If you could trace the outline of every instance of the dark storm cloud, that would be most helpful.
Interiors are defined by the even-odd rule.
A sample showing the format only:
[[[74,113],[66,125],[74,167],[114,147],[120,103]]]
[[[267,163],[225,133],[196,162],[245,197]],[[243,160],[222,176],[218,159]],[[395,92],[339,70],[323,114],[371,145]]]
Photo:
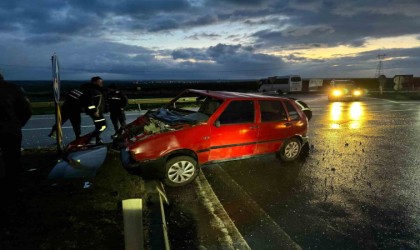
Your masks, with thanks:
[[[189,26],[198,26],[207,25],[215,23],[219,20],[218,16],[213,14],[214,15],[208,15],[200,16],[191,20],[186,22],[185,24]]]
[[[419,33],[420,19],[419,4],[414,1],[377,1],[291,1],[287,8],[282,4],[276,7],[288,16],[288,27],[284,29],[267,29],[257,32],[253,35],[257,40],[257,42],[268,46],[280,46],[284,47],[308,45],[315,43],[327,45],[342,45],[359,46],[363,45],[365,39],[414,34]],[[299,3],[307,4],[312,2],[314,4],[318,2],[317,9],[311,10],[303,8],[299,9]],[[410,11],[411,6],[415,8]]]
[[[173,30],[179,28],[179,25],[177,21],[173,19],[161,19],[152,24],[148,29],[148,31],[153,32],[168,30]]]
[[[420,41],[420,4],[415,0],[353,0],[288,0],[284,1],[266,0],[120,0],[116,1],[94,0],[90,1],[80,0],[57,1],[51,0],[0,1],[0,54],[0,67],[12,67],[7,65],[39,65],[40,60],[45,61],[49,69],[49,58],[53,51],[60,54],[67,69],[73,69],[72,74],[95,73],[120,74],[126,77],[146,77],[155,78],[176,76],[180,78],[190,76],[199,77],[250,78],[271,75],[287,74],[292,71],[307,74],[327,75],[361,73],[370,74],[376,67],[375,55],[379,51],[372,51],[351,56],[320,60],[308,59],[297,53],[282,57],[263,54],[271,50],[316,48],[343,45],[361,47],[370,39],[415,34]],[[156,44],[158,50],[109,42],[113,37],[122,33],[129,38],[131,33],[137,38],[143,35],[167,34],[168,40],[176,32],[188,40],[204,40],[213,42],[200,48],[182,48],[167,51]],[[419,65],[420,57],[418,49],[388,51],[384,53],[402,54],[384,63],[396,69],[413,69],[413,65]],[[234,34],[240,24],[250,27],[249,31]],[[213,24],[229,30],[210,30]],[[196,34],[182,35],[192,28]],[[17,78],[22,77],[23,70],[14,73]],[[230,44],[224,44],[220,41],[227,38]],[[50,72],[46,72],[44,78],[50,78]]]
[[[172,52],[172,58],[176,60],[179,59],[190,60],[188,59],[201,60],[208,60],[210,59],[208,55],[201,49],[183,49],[181,50],[176,50]]]
[[[28,43],[36,45],[41,45],[45,44],[46,45],[50,44],[54,44],[62,42],[69,40],[69,37],[60,35],[35,35],[33,36],[28,37],[24,40],[27,44]]]
[[[198,63],[192,63],[189,61],[185,61],[180,64],[181,70],[191,72],[196,76],[200,75],[207,78],[223,78],[254,79],[269,75],[276,75],[284,66],[284,62],[278,57],[257,53],[250,46],[218,44],[218,45],[209,47],[208,49],[185,49],[175,51],[172,55],[174,59],[193,60],[198,60]]]
[[[200,34],[195,34],[191,36],[187,36],[186,39],[199,40],[203,38],[218,39],[216,38],[222,37],[218,34],[214,33],[198,33]]]
[[[320,78],[325,77],[374,77],[379,61],[377,57],[378,54],[387,54],[383,63],[384,74],[389,77],[392,77],[397,74],[413,74],[418,77],[418,70],[420,67],[420,48],[413,48],[411,49],[397,49],[377,50],[360,53],[356,55],[337,57],[338,58],[325,59],[321,61],[311,60],[305,60],[301,58],[301,63],[293,65],[294,69],[297,69],[300,74],[306,77],[316,77]],[[294,59],[292,55],[290,59]]]

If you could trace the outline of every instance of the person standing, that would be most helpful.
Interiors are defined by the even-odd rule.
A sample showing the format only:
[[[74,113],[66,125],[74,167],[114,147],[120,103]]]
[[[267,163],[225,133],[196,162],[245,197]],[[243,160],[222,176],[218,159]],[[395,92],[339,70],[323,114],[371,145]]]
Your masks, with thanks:
[[[115,132],[113,136],[112,135],[113,139],[117,134],[120,128],[125,126],[126,122],[125,109],[128,104],[128,99],[126,95],[122,93],[118,88],[117,90],[116,84],[112,84],[108,87],[109,91],[107,97],[108,104],[109,106],[110,118],[112,122]]]
[[[96,140],[96,144],[104,144],[101,138],[101,134],[107,127],[106,121],[103,115],[105,111],[105,96],[103,86],[103,81],[101,77],[97,76],[92,77],[90,83],[85,84],[80,87],[83,93],[82,100],[83,106],[87,115],[91,117],[95,125],[95,129],[92,135]]]
[[[30,102],[24,93],[23,89],[16,85],[6,82],[0,73],[0,147],[2,151],[2,157],[5,165],[3,178],[0,182],[2,191],[9,190],[8,194],[12,194],[17,191],[21,176],[21,166],[20,161],[21,155],[22,133],[21,129],[27,122],[30,118],[32,114]]]
[[[77,89],[73,89],[67,94],[63,103],[61,107],[61,119],[62,117],[61,123],[64,124],[68,120],[70,120],[76,139],[80,138],[81,132],[81,98],[83,93]],[[54,124],[50,133],[48,136],[54,138],[57,130],[57,124]]]

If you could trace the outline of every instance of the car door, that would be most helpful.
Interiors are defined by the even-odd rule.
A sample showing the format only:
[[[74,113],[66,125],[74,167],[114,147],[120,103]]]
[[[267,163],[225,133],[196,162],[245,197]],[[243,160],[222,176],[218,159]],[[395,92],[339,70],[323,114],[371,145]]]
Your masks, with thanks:
[[[258,106],[260,117],[259,130],[255,154],[262,154],[276,152],[280,147],[284,139],[290,137],[291,133],[291,124],[288,119],[287,113],[282,101],[280,100],[258,100]]]
[[[257,139],[257,125],[255,119],[255,104],[253,100],[233,100],[227,104],[226,108],[222,111],[220,115],[211,129],[210,145],[210,153],[209,160],[211,161],[242,157],[251,155],[254,153]]]

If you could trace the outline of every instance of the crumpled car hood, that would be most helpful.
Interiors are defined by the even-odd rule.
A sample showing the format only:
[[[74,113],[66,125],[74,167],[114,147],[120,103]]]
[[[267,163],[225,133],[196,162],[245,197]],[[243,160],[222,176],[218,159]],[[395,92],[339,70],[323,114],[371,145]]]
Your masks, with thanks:
[[[181,123],[189,124],[193,124],[197,123],[197,121],[193,119],[189,119],[188,117],[182,116],[172,111],[162,108],[152,113],[151,112],[149,116],[162,121],[169,124],[183,124]]]

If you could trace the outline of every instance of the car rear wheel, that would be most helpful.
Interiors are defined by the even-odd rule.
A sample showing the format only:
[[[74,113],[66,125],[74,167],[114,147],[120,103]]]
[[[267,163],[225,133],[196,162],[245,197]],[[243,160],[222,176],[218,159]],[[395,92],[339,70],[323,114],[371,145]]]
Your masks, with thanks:
[[[299,139],[295,138],[291,138],[291,139],[286,140],[277,154],[278,158],[283,161],[288,162],[290,162],[296,160],[299,156],[300,152],[302,148],[302,145]]]
[[[169,186],[173,187],[177,187],[186,185],[193,181],[197,176],[199,171],[197,162],[194,158],[187,156],[178,156],[173,158],[166,162],[165,169],[165,176],[164,183]]]

